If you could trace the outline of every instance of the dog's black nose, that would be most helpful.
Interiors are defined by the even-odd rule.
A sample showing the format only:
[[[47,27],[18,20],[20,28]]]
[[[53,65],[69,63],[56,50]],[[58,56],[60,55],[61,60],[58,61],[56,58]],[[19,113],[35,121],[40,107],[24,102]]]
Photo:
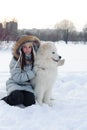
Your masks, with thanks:
[[[61,59],[61,56],[59,56],[59,59]]]

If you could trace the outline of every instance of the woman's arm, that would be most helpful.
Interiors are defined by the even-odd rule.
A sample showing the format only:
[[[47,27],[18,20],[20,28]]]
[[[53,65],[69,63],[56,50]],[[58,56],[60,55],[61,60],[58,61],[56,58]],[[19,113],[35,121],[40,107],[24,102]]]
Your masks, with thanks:
[[[22,83],[32,79],[35,77],[35,72],[33,70],[27,69],[27,71],[23,71],[25,70],[21,71],[20,65],[19,62],[16,66],[14,65],[18,62],[13,58],[10,64],[10,70],[11,76],[14,81],[18,83]]]

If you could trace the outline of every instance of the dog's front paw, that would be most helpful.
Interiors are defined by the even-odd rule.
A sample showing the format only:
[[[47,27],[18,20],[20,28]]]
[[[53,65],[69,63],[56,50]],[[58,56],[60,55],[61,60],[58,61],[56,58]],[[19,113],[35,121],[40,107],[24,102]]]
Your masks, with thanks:
[[[44,103],[51,107],[53,106],[53,102],[50,100],[46,101],[48,100],[44,101]]]
[[[41,100],[37,99],[36,98],[37,103],[41,106],[43,105],[41,104],[43,104]]]

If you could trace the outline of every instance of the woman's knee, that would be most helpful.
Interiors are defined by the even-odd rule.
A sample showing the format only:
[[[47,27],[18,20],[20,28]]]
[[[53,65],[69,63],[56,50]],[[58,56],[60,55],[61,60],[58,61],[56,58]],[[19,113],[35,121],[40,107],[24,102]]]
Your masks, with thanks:
[[[8,97],[8,103],[11,105],[17,105],[22,104],[24,100],[24,96],[22,92],[23,91],[16,90],[12,92]]]
[[[22,103],[26,106],[29,106],[35,104],[35,97],[33,93],[24,91],[24,103]]]

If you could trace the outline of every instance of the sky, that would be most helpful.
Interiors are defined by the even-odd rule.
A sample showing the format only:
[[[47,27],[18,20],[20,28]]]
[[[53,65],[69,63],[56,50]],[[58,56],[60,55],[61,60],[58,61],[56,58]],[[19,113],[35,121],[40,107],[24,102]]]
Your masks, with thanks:
[[[22,29],[27,28],[52,28],[56,25],[55,24],[60,22],[65,19],[69,20],[69,21],[73,22],[73,23],[77,30],[81,30],[86,23],[87,25],[87,16],[86,18],[87,7],[86,0],[42,0],[8,0],[0,0],[0,6],[1,4],[0,11],[0,22],[7,21],[11,20],[15,18],[18,23],[18,28]]]

